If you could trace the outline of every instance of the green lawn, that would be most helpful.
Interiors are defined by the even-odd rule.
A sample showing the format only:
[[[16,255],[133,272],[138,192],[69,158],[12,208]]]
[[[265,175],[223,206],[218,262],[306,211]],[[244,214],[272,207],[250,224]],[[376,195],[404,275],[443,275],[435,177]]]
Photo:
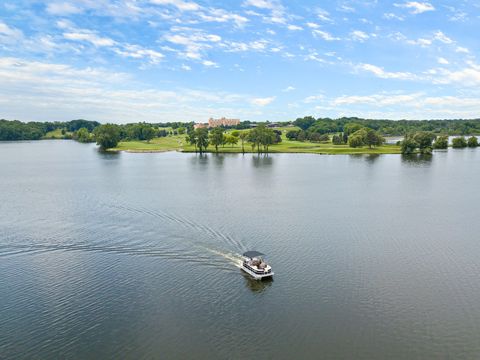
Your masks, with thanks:
[[[269,153],[305,153],[328,154],[400,154],[400,147],[395,145],[386,145],[371,149],[367,147],[357,148],[351,148],[347,145],[334,145],[330,143],[317,143],[294,141],[289,141],[282,134],[282,143],[270,146]],[[111,149],[111,151],[146,152],[158,152],[173,151],[194,152],[195,148],[185,142],[185,135],[178,135],[152,139],[150,142],[142,141],[130,141],[120,142],[116,148]],[[240,141],[236,146],[227,145],[219,147],[219,152],[224,153],[242,153]],[[245,144],[245,152],[249,153],[254,152],[249,144]],[[215,152],[214,146],[209,146],[207,152]]]
[[[64,136],[62,133],[62,129],[57,129],[46,133],[43,137],[43,139],[64,139],[66,134],[71,136],[73,134],[70,132],[66,132],[66,133]]]
[[[181,151],[185,145],[185,135],[178,135],[176,136],[170,136],[152,139],[150,142],[144,141],[125,141],[118,144],[116,148],[110,149],[112,151],[118,151],[141,152],[154,152],[177,151]]]

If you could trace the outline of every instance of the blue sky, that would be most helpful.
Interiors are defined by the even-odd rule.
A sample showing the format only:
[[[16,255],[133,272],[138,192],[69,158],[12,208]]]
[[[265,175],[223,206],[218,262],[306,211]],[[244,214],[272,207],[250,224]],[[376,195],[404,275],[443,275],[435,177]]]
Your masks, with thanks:
[[[354,116],[375,118],[408,119],[480,118],[480,61],[476,58],[480,48],[480,3],[476,1],[335,0],[329,1],[300,0],[296,1],[241,0],[237,1],[193,0],[1,0],[0,8],[0,118],[27,120],[65,120],[84,118],[105,122],[162,121],[205,121],[210,117],[224,116],[250,120],[284,121],[307,115],[326,117]]]

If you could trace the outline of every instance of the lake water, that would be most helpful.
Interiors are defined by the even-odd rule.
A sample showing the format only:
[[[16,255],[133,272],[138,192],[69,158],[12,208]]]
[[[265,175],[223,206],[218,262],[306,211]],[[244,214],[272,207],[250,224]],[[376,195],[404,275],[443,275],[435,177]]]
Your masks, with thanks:
[[[248,359],[316,359],[320,358],[399,359],[480,358],[480,220],[480,150],[467,149],[442,151],[425,158],[403,158],[398,155],[364,156],[330,156],[299,154],[257,155],[135,154],[103,154],[94,145],[65,141],[0,143],[0,359],[85,359],[89,358],[142,359]],[[267,254],[275,272],[274,281],[256,283],[240,271],[238,255],[247,250],[258,250]]]

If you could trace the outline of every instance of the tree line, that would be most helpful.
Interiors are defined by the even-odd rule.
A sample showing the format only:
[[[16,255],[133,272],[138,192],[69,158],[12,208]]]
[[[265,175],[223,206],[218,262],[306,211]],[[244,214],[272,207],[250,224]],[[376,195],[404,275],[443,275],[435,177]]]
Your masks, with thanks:
[[[10,121],[1,119],[0,122],[0,141],[31,140],[37,140],[43,138],[47,133],[61,128],[65,133],[70,132],[72,133],[82,128],[86,129],[90,132],[101,124],[99,122],[80,119],[66,122],[27,122],[27,123],[16,120]]]
[[[431,132],[420,131],[422,132],[409,133],[405,136],[404,140],[399,142],[402,154],[407,155],[416,153],[425,154],[431,154],[434,149],[447,149],[449,145],[448,136],[445,135],[439,136]],[[467,139],[463,136],[452,138],[452,148],[464,148],[469,147],[474,148],[479,146],[478,140],[476,136],[472,136]]]
[[[311,116],[307,116],[302,118],[298,118],[292,123],[307,133],[315,132],[322,134],[347,132],[347,128],[354,125],[360,128],[369,128],[377,131],[384,136],[403,136],[409,133],[420,131],[424,131],[447,135],[463,135],[480,134],[480,119],[467,120],[463,119],[447,120],[389,120],[367,119],[352,117],[343,117],[338,119],[322,118],[315,118]]]

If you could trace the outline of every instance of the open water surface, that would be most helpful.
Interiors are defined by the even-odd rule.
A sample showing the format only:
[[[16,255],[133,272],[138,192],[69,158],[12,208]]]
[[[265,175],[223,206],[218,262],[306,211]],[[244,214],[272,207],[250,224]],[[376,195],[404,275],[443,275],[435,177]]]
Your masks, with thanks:
[[[399,359],[480,358],[480,190],[480,150],[469,149],[440,151],[429,157],[404,158],[398,155],[364,156],[330,156],[299,154],[258,155],[134,154],[104,154],[93,145],[68,141],[0,142],[0,359],[76,359],[99,358],[148,359],[345,358],[368,359]],[[266,252],[276,274],[273,281],[255,282],[239,271],[240,254],[248,249]]]

